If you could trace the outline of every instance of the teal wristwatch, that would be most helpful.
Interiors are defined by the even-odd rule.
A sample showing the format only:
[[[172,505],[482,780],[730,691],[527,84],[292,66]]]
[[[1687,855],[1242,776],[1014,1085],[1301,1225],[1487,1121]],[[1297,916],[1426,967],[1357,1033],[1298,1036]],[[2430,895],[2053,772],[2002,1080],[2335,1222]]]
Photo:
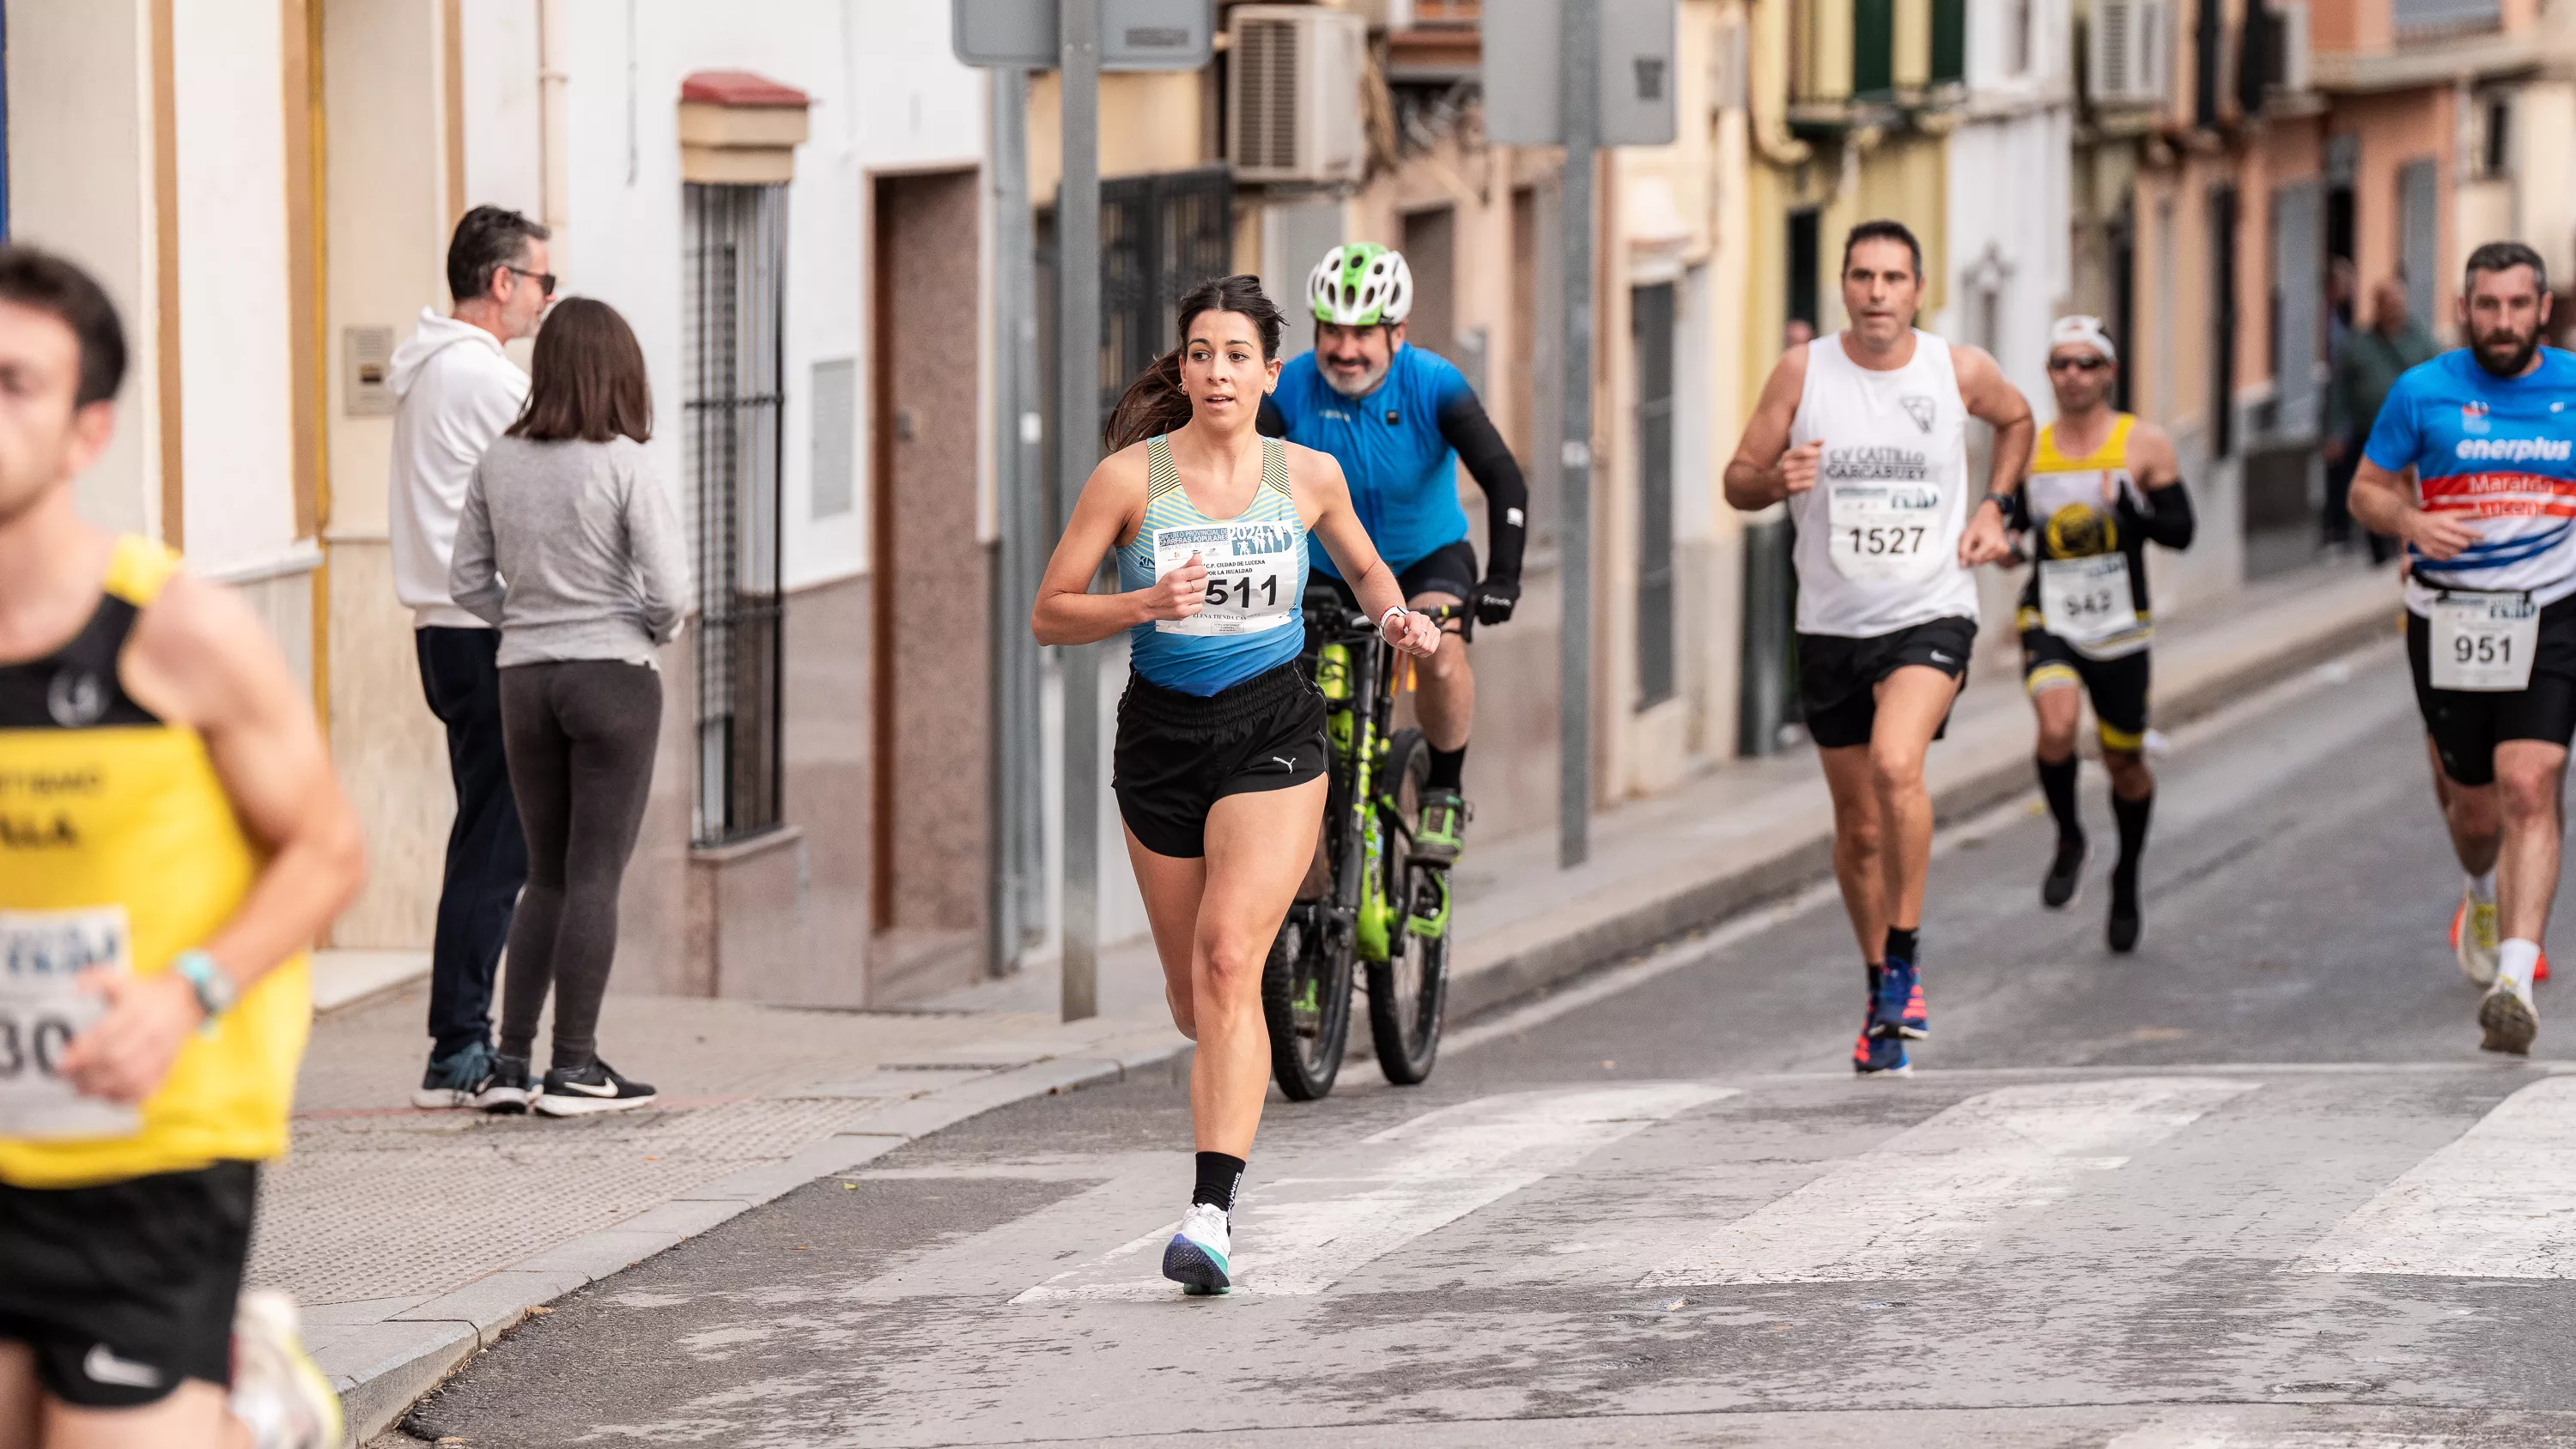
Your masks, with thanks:
[[[173,960],[171,970],[190,985],[206,1018],[205,1029],[211,1031],[215,1021],[235,1004],[239,995],[237,986],[208,953],[198,948],[180,952]]]

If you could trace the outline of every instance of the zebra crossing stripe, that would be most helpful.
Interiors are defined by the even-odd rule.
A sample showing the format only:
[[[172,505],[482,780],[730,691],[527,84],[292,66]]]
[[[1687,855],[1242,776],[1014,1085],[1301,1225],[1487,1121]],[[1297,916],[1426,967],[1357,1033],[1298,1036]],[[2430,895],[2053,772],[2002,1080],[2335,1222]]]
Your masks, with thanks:
[[[1318,1295],[1371,1260],[1577,1163],[1652,1124],[1737,1092],[1699,1083],[1662,1083],[1499,1094],[1434,1111],[1362,1140],[1355,1170],[1335,1177],[1285,1178],[1260,1187],[1235,1213],[1233,1276],[1237,1289],[1276,1296]],[[1016,1296],[1014,1304],[1036,1304],[1084,1299],[1160,1298],[1179,1291],[1159,1276],[1159,1253],[1176,1226],[1168,1224]]]
[[[2291,1266],[2304,1272],[2538,1279],[2576,1278],[2576,1076],[2541,1080],[2512,1094],[2451,1143],[2424,1158],[2340,1222]]]
[[[1937,1278],[1956,1275],[2006,1219],[2058,1202],[2091,1174],[2113,1170],[2256,1084],[2203,1078],[2151,1077],[2079,1081],[2004,1088],[1960,1102],[1760,1209],[1719,1228],[1643,1279],[1651,1287]]]

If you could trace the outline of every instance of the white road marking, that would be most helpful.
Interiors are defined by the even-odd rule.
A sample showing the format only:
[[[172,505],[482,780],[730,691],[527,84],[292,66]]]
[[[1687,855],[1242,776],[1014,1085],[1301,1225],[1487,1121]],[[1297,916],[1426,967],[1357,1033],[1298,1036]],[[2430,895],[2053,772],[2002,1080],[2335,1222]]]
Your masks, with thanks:
[[[1351,1172],[1333,1177],[1287,1178],[1263,1185],[1235,1214],[1234,1280],[1238,1290],[1277,1296],[1313,1296],[1390,1251],[1584,1160],[1604,1147],[1687,1110],[1735,1094],[1735,1090],[1696,1083],[1657,1083],[1525,1092],[1484,1097],[1429,1113],[1362,1140]],[[1160,1253],[1176,1225],[1168,1224],[1018,1295],[1012,1302],[1030,1304],[1080,1299],[1161,1298],[1180,1291],[1159,1277]]]
[[[2201,1411],[2120,1434],[2107,1442],[2103,1449],[2442,1449],[2467,1442],[2449,1435],[2351,1428],[2315,1430],[2266,1427],[2250,1422],[2229,1426],[2227,1419],[2253,1420],[2254,1415],[2221,1410]]]
[[[2087,1174],[2116,1169],[2255,1083],[2184,1077],[2137,1077],[2010,1087],[1969,1098],[1858,1157],[1849,1158],[1785,1197],[1723,1227],[1644,1278],[1644,1287],[1935,1278],[1959,1273],[2007,1218],[2047,1206],[2069,1194]]]
[[[2296,1271],[2461,1277],[2555,1279],[2576,1278],[2576,1077],[2552,1077],[2518,1090],[2451,1143],[2421,1160],[2342,1221],[2293,1265]]]

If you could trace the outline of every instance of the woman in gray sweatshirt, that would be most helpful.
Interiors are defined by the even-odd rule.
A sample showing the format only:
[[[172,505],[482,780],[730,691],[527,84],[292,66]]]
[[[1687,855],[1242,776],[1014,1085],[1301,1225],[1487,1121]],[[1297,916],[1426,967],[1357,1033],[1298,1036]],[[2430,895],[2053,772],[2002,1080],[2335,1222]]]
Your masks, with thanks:
[[[484,454],[470,484],[457,532],[449,583],[454,602],[500,629],[498,665],[507,764],[530,860],[527,882],[509,931],[499,1058],[483,1100],[489,1110],[571,1115],[628,1109],[652,1102],[655,1089],[613,1071],[596,1053],[596,1026],[615,952],[621,878],[636,841],[651,779],[663,698],[656,653],[679,632],[690,589],[683,528],[647,462],[653,410],[644,358],[628,323],[602,301],[574,298],[558,303],[535,339],[530,396],[517,420]],[[531,1090],[532,1041],[550,988],[555,998],[551,1068]]]

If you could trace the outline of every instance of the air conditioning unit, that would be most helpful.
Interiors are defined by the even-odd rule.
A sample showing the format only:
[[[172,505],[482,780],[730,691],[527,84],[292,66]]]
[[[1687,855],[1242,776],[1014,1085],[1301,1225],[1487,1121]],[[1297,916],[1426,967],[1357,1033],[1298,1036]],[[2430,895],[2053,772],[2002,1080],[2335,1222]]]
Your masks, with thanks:
[[[1367,165],[1363,91],[1367,54],[1367,20],[1359,14],[1320,6],[1237,5],[1229,14],[1229,153],[1237,179],[1246,182],[1333,182],[1362,180]]]
[[[2168,58],[2172,50],[2171,0],[2094,0],[2088,35],[2088,97],[2096,107],[2154,107],[2165,103],[2168,86]]]
[[[2310,0],[2272,0],[2268,7],[2269,32],[2265,63],[2267,87],[2293,93],[2306,91],[2310,85]]]

